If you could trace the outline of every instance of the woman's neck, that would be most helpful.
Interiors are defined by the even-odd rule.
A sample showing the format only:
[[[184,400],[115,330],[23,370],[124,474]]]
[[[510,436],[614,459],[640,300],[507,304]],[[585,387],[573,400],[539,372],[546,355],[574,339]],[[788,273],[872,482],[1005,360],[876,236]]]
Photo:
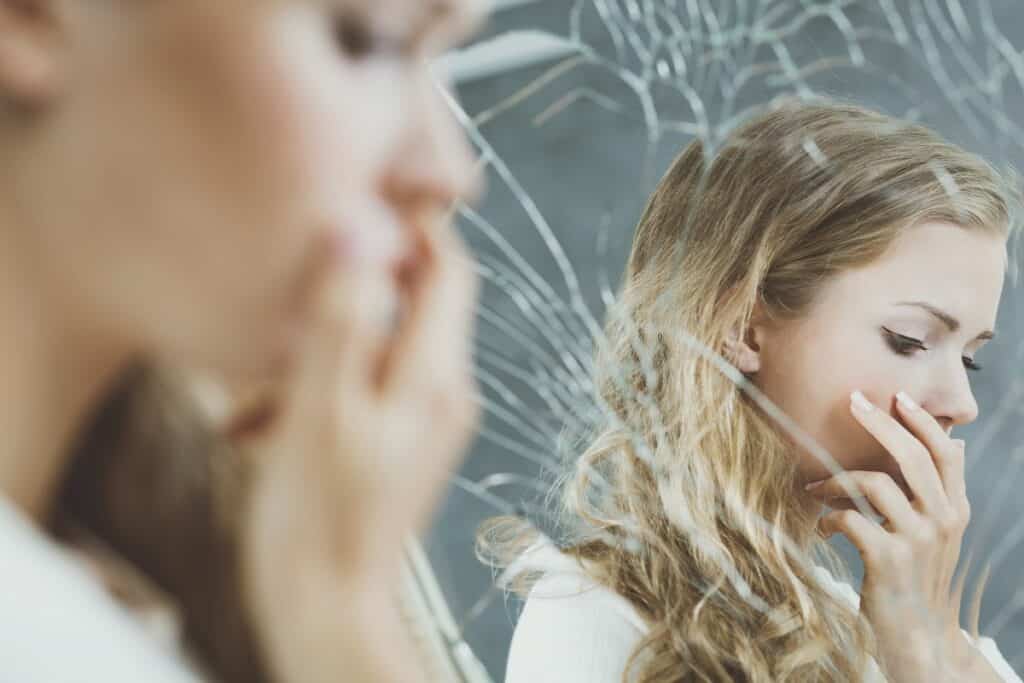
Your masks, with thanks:
[[[0,338],[0,492],[36,521],[45,524],[49,519],[55,494],[77,432],[127,359],[125,354],[115,352],[116,346],[74,327],[68,310],[31,269],[6,230],[11,226],[0,224]]]

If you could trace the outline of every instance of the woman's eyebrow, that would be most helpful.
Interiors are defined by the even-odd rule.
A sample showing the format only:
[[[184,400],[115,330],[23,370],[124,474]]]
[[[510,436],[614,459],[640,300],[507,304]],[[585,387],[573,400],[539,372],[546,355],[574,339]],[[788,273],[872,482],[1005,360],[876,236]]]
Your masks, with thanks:
[[[900,302],[895,305],[900,306],[907,306],[916,307],[924,310],[942,322],[951,332],[955,332],[959,330],[961,326],[960,321],[948,313],[926,302],[915,301],[909,302]],[[976,336],[976,340],[992,340],[995,336],[994,331],[987,330]]]

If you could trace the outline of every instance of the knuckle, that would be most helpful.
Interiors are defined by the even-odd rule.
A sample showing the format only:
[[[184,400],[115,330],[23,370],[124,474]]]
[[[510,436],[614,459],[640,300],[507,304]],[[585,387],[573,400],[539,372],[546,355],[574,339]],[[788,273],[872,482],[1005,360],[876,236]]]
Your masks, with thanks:
[[[864,485],[865,489],[875,493],[880,493],[886,490],[893,482],[892,478],[887,474],[883,472],[869,472],[865,477]]]
[[[854,510],[839,510],[836,514],[838,524],[845,529],[849,529],[854,526],[857,514]]]
[[[314,453],[332,453],[338,450],[340,444],[345,441],[343,431],[337,423],[332,421],[321,425],[320,428],[311,430],[306,435],[303,446],[304,449],[308,448]]]
[[[931,461],[932,457],[931,451],[926,446],[919,442],[918,442],[911,448],[913,457],[917,460],[924,460]]]
[[[894,564],[898,567],[905,567],[912,562],[915,555],[915,549],[912,543],[906,541],[901,539],[897,539],[891,544],[889,555]]]
[[[960,523],[961,525],[960,515],[955,510],[950,510],[942,515],[937,522],[936,528],[939,536],[946,538],[955,535],[961,531]]]
[[[960,518],[960,522],[963,527],[967,527],[971,519],[972,510],[969,501],[965,498],[960,504],[958,510]]]
[[[939,455],[939,458],[944,461],[949,465],[959,469],[963,467],[965,460],[963,451],[955,447],[945,448]]]
[[[480,413],[480,407],[474,396],[471,383],[457,383],[453,382],[433,392],[429,412],[434,425],[450,433],[468,431],[475,422]]]
[[[913,535],[914,543],[918,546],[929,546],[935,543],[939,536],[939,530],[934,522],[927,520],[916,526]]]
[[[885,565],[897,562],[893,558],[893,554],[899,551],[895,546],[884,544],[872,544],[868,544],[868,546],[860,550],[865,566],[875,570],[882,570]]]
[[[840,531],[845,532],[847,527],[844,515],[845,515],[846,510],[833,510],[822,518],[822,525],[827,528],[832,532],[836,532]]]

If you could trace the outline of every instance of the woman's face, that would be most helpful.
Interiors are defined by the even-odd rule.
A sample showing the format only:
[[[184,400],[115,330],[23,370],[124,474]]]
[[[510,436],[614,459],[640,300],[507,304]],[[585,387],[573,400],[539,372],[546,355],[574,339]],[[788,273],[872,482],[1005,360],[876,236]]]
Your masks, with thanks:
[[[994,331],[1006,263],[1004,239],[942,223],[929,223],[904,231],[883,257],[865,267],[840,274],[825,285],[806,317],[759,330],[760,364],[757,382],[770,398],[834,456],[843,469],[886,471],[902,484],[897,463],[853,418],[849,410],[851,391],[860,390],[876,405],[895,415],[895,393],[904,390],[947,429],[972,422],[979,412],[971,387],[971,376],[979,362],[979,352]],[[801,480],[818,480],[829,476],[828,468],[809,453],[799,455]]]
[[[286,357],[298,331],[310,277],[332,235],[348,234],[367,268],[391,269],[405,254],[407,223],[422,210],[441,209],[471,188],[472,158],[428,69],[428,60],[465,32],[475,16],[472,0],[199,0],[63,3],[39,1],[55,14],[30,20],[51,23],[36,41],[45,79],[36,111],[4,148],[12,149],[24,240],[40,278],[70,310],[124,342],[182,364],[240,374],[262,372]]]

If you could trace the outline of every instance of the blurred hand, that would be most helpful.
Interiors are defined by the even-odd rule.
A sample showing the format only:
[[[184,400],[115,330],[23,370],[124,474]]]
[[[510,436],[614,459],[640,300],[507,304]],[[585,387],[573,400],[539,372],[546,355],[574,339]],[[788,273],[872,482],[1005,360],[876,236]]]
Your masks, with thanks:
[[[244,439],[255,466],[245,515],[243,571],[248,600],[278,679],[292,683],[315,681],[416,680],[391,596],[397,585],[403,536],[424,526],[471,433],[477,414],[471,367],[471,331],[476,289],[468,255],[450,226],[432,216],[417,222],[414,256],[396,272],[371,267],[344,248],[318,284],[312,328],[305,339],[304,350],[277,396],[270,420],[264,408],[264,429]]]

